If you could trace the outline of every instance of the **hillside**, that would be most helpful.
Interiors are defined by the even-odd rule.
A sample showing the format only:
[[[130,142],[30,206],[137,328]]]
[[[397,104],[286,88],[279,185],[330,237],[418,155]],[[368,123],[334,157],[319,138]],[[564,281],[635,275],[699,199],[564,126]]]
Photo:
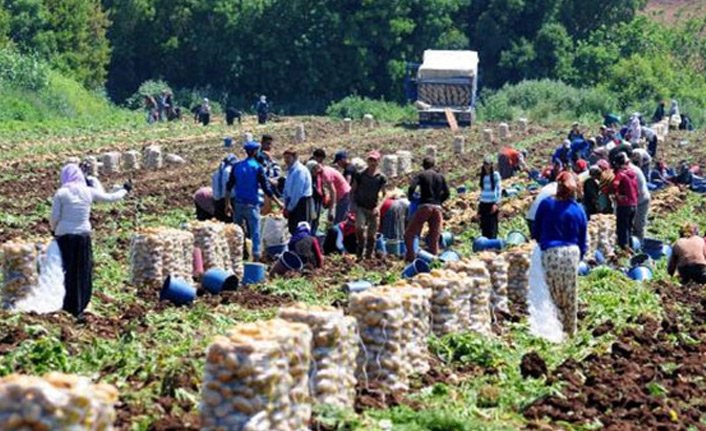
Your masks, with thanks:
[[[668,24],[680,22],[690,18],[706,16],[706,3],[701,0],[651,0],[648,4],[644,12],[648,16],[653,18],[659,22]]]

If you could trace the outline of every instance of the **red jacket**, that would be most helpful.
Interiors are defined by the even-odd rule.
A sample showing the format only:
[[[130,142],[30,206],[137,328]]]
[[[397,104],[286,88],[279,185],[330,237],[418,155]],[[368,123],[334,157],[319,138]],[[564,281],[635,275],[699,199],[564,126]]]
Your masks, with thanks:
[[[619,169],[615,171],[615,177],[612,183],[612,191],[616,196],[617,206],[637,206],[639,198],[637,175],[630,169]]]

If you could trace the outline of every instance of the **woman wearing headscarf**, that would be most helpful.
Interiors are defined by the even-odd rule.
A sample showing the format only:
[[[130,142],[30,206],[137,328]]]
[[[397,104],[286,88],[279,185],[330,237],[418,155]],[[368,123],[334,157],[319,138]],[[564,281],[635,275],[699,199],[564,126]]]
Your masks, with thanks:
[[[298,255],[299,257],[305,265],[309,265],[315,268],[320,268],[323,264],[323,256],[320,245],[317,238],[313,235],[309,223],[305,222],[300,222],[290,240],[288,245],[288,249]]]
[[[61,170],[61,186],[54,196],[50,222],[51,227],[61,251],[65,276],[65,285],[66,295],[64,299],[63,309],[80,319],[91,298],[92,290],[92,277],[93,261],[91,237],[90,210],[93,202],[113,202],[122,199],[132,188],[131,183],[126,183],[121,190],[112,193],[108,193],[88,186],[81,170],[77,164],[68,164]]]
[[[579,264],[587,249],[587,217],[582,207],[576,202],[576,198],[578,186],[574,177],[569,172],[564,172],[557,178],[557,192],[556,197],[548,197],[540,205],[535,218],[533,235],[539,244],[542,251],[542,262],[548,287],[554,302],[557,307],[564,331],[571,336],[576,332],[577,323],[577,277]]]
[[[640,140],[642,133],[639,113],[635,113],[631,116],[629,124],[628,133],[630,137],[630,141],[633,145],[633,146],[638,144]]]
[[[492,157],[486,155],[480,174],[480,187],[481,191],[480,198],[480,202],[478,210],[482,235],[487,238],[492,239],[497,238],[498,231],[499,206],[501,195],[501,177],[499,173],[494,170]]]

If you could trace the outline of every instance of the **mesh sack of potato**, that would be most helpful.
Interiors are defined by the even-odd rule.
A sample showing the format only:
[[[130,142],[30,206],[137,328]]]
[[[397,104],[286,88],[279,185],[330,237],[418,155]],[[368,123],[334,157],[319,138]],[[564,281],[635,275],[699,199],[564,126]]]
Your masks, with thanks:
[[[405,315],[404,320],[404,327],[409,335],[406,342],[409,371],[410,374],[415,373],[423,374],[430,370],[427,340],[431,332],[430,324],[431,316],[431,290],[412,285],[405,281],[401,281],[392,286],[399,291],[403,299],[403,307]]]
[[[88,156],[84,157],[83,161],[88,167],[88,175],[95,176],[97,176],[99,171],[99,164],[97,158],[94,156]]]
[[[417,275],[413,280],[413,284],[431,290],[431,332],[440,337],[450,333],[465,330],[470,320],[470,312],[469,305],[471,282],[464,274],[448,269],[435,269],[429,273]]]
[[[164,275],[173,275],[184,280],[191,280],[193,267],[192,263],[194,242],[194,237],[191,232],[178,229],[166,228],[160,231],[160,234],[163,239],[164,250],[163,257],[163,267]]]
[[[243,230],[239,225],[233,224],[227,224],[225,228],[226,241],[228,246],[230,263],[232,270],[239,280],[242,280],[243,274],[243,256],[245,236]]]
[[[596,251],[600,251],[604,257],[609,258],[615,254],[616,236],[616,225],[615,216],[608,214],[599,214],[592,216],[588,224],[588,233],[589,250],[588,255],[593,256]]]
[[[398,164],[397,165],[397,171],[398,175],[404,175],[413,172],[412,159],[412,154],[410,151],[400,150],[396,152],[397,160]]]
[[[195,246],[200,248],[202,253],[203,265],[204,271],[214,268],[229,269],[232,267],[230,253],[225,233],[225,224],[221,222],[211,221],[197,221],[189,224],[189,230],[193,233],[195,241]]]
[[[107,175],[110,174],[115,174],[120,172],[121,154],[118,152],[107,152],[101,157],[103,173]]]
[[[271,321],[243,324],[228,332],[226,336],[217,337],[207,350],[202,390],[201,411],[202,431],[238,430],[261,431],[303,431],[307,429],[305,424],[310,418],[304,417],[310,409],[308,402],[308,372],[312,334],[307,325],[275,319]]]
[[[504,256],[508,264],[508,295],[510,300],[514,303],[520,304],[524,310],[529,292],[529,273],[531,249],[531,244],[524,244],[506,252]]]
[[[389,178],[396,178],[398,175],[398,155],[385,155],[382,159],[382,165],[381,169],[383,174]]]
[[[491,277],[484,261],[478,260],[464,259],[458,263],[458,270],[465,274],[471,282],[469,302],[469,319],[468,330],[484,335],[491,335],[491,319],[490,300],[492,289]]]
[[[8,242],[2,245],[2,253],[3,257],[2,264],[3,273],[2,296],[2,304],[3,308],[10,308],[17,302],[28,296],[38,285],[39,280],[38,265],[38,256],[36,244],[32,243],[14,242]]]
[[[92,384],[88,378],[58,373],[50,373],[42,377],[18,375],[11,375],[0,379],[0,430],[53,431],[112,431],[116,416],[114,406],[118,397],[118,392],[113,386],[102,384]]]
[[[152,170],[161,169],[164,163],[163,158],[162,151],[160,146],[153,145],[146,148],[144,152],[144,162],[145,168]]]
[[[125,171],[135,171],[140,169],[140,153],[134,150],[130,150],[122,155],[123,167]]]
[[[357,379],[367,387],[370,382],[375,382],[384,391],[388,392],[405,391],[409,390],[409,378],[407,364],[406,348],[404,344],[403,324],[404,312],[401,295],[393,290],[377,288],[373,288],[362,292],[351,294],[349,304],[349,314],[357,319],[361,343],[361,348],[357,360]]]
[[[309,378],[311,393],[314,401],[321,404],[328,404],[346,408],[353,408],[356,381],[355,376],[356,358],[358,351],[359,340],[357,335],[355,319],[349,316],[344,316],[343,311],[332,307],[322,307],[296,304],[279,310],[278,317],[284,320],[301,323],[308,325],[312,331],[313,336],[312,347],[312,359],[309,371]]]
[[[164,253],[164,243],[163,238],[159,235],[159,231],[155,229],[144,229],[135,232],[131,238],[130,247],[131,277],[131,283],[136,286],[143,286],[155,288],[160,287],[167,274],[163,269]]]
[[[491,306],[491,312],[500,311],[505,312],[509,312],[508,301],[508,264],[502,254],[491,252],[482,252],[477,257],[484,262],[490,274],[491,283],[492,287],[490,304]]]

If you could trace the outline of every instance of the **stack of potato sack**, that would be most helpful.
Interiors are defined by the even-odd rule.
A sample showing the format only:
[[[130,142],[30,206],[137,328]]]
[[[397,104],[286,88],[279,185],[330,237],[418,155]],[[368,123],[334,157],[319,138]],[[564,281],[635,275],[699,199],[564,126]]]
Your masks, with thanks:
[[[393,289],[375,287],[362,292],[355,293],[350,296],[349,307],[349,314],[357,320],[361,340],[363,345],[357,359],[357,378],[367,386],[371,382],[378,384],[383,391],[388,392],[408,391],[409,387],[409,379],[407,359],[407,349],[404,343],[408,337],[403,326],[404,316],[403,299],[399,292]]]
[[[11,375],[0,379],[0,430],[91,431],[112,431],[116,416],[114,406],[118,397],[118,392],[113,386],[102,384],[93,385],[88,378],[51,372],[42,378],[34,376]]]
[[[523,244],[512,249],[505,253],[505,259],[508,264],[508,294],[511,301],[518,304],[525,305],[528,297],[529,289],[529,274],[531,250],[532,244]]]
[[[405,175],[413,172],[412,159],[412,153],[409,151],[400,150],[396,152],[398,165],[397,166],[397,171],[398,175]]]
[[[225,230],[226,239],[229,251],[230,267],[239,280],[242,280],[243,276],[243,255],[245,244],[244,245],[245,238],[243,230],[239,225],[231,223],[226,225]]]
[[[138,231],[131,237],[130,256],[132,275],[132,284],[136,286],[144,286],[159,288],[167,276],[172,275],[187,281],[192,279],[192,259],[194,243],[194,236],[190,232],[177,229],[159,227],[161,228],[146,228]]]
[[[405,333],[408,334],[407,351],[408,363],[409,367],[408,371],[410,374],[415,373],[424,374],[430,369],[429,362],[428,345],[427,340],[431,332],[430,322],[431,318],[431,290],[412,285],[405,281],[400,281],[392,287],[398,290],[402,296],[404,313],[404,322],[403,326],[406,330]]]
[[[431,329],[434,334],[440,337],[452,333],[466,330],[470,322],[470,290],[472,286],[472,282],[465,274],[445,269],[434,269],[431,273],[419,274],[413,279],[413,283],[423,288],[431,290]]]
[[[398,175],[398,155],[385,155],[382,159],[382,173],[388,178],[396,178]]]
[[[588,235],[589,249],[588,256],[592,258],[596,250],[601,252],[605,258],[609,258],[615,254],[616,234],[616,224],[615,217],[610,214],[597,214],[592,216],[588,224]]]
[[[449,268],[458,272],[469,279],[471,284],[469,302],[469,323],[465,329],[484,335],[490,335],[492,331],[491,323],[490,298],[492,287],[490,275],[485,263],[481,260],[464,259],[458,262],[450,263]]]
[[[333,405],[344,408],[353,408],[355,397],[355,388],[357,381],[355,377],[356,363],[360,342],[357,332],[357,322],[353,317],[344,315],[342,310],[331,307],[322,307],[297,304],[291,307],[280,309],[278,317],[284,320],[306,324],[313,332],[312,353],[312,361],[309,368],[309,379],[312,397],[316,403]]]
[[[225,231],[226,226],[223,222],[209,221],[194,221],[189,224],[189,227],[194,236],[195,242],[195,246],[201,249],[203,262],[204,271],[214,268],[229,269],[232,267],[231,258]]]
[[[163,159],[161,147],[156,145],[154,146],[150,146],[145,149],[145,153],[144,162],[145,168],[153,170],[161,169],[163,166]]]
[[[311,409],[308,376],[312,336],[311,330],[304,324],[275,319],[270,321],[244,324],[239,326],[224,336],[217,337],[208,348],[204,373],[201,408],[202,431],[242,430],[255,431],[306,431]]]
[[[135,171],[140,169],[140,156],[139,152],[134,150],[130,150],[122,155],[123,166],[126,171]]]
[[[508,264],[503,255],[492,252],[482,252],[477,257],[484,262],[490,274],[492,287],[491,296],[491,310],[494,314],[496,311],[509,312],[508,299]]]
[[[116,174],[120,172],[121,156],[120,152],[107,152],[102,157],[102,165],[103,173],[107,175],[112,174]]]
[[[38,257],[36,245],[32,243],[8,242],[2,245],[3,262],[2,269],[3,269],[2,302],[2,308],[10,308],[17,302],[28,296],[38,285],[39,280],[38,265]]]

